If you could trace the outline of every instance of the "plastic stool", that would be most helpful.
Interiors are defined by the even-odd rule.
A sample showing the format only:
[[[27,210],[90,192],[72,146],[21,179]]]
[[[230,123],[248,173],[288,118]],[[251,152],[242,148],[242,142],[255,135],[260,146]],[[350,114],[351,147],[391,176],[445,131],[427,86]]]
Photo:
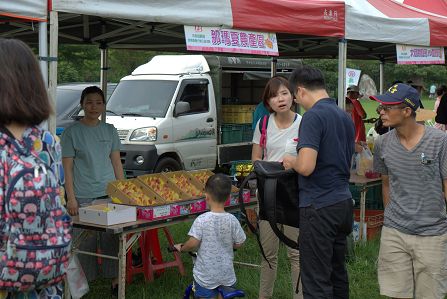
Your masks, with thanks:
[[[164,269],[172,267],[177,267],[181,275],[184,276],[185,274],[185,270],[182,262],[181,257],[179,252],[173,252],[174,257],[174,261],[164,262],[163,261],[162,253],[161,253],[159,240],[158,235],[158,229],[154,229],[146,232],[145,239],[145,247],[149,251],[143,255],[143,260],[147,259],[146,260],[148,265],[148,281],[153,281],[155,272],[159,273],[164,271]],[[174,247],[174,242],[172,236],[167,228],[163,227],[162,229],[170,247]]]
[[[148,256],[146,247],[145,246],[145,241],[146,235],[145,237],[146,232],[142,232],[142,233],[138,241],[141,250],[142,258],[142,264],[136,266],[132,265],[132,250],[127,251],[126,262],[126,283],[131,284],[133,279],[133,275],[141,273],[143,273],[146,281],[150,280],[149,279],[148,272],[148,260],[144,257]]]

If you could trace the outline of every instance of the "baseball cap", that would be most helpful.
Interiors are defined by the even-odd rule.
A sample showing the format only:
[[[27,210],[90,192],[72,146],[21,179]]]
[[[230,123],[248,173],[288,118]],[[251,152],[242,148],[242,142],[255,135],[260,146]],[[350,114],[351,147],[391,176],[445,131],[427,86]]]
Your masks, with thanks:
[[[374,100],[383,104],[390,105],[405,104],[411,108],[415,111],[419,108],[420,104],[420,97],[418,91],[412,87],[406,84],[399,83],[392,86],[388,89],[386,93],[382,94],[383,95],[370,96],[370,99]]]

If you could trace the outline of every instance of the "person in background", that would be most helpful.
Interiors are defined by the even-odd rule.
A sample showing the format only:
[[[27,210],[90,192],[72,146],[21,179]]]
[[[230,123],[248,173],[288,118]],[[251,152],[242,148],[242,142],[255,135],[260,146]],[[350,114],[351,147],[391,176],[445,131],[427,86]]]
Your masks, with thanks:
[[[263,101],[261,101],[256,107],[254,112],[253,113],[252,126],[252,130],[255,131],[257,123],[261,119],[266,115],[269,115],[270,113],[266,107],[265,106]]]
[[[429,98],[433,98],[435,97],[436,89],[437,89],[435,84],[433,83],[430,87],[429,94]]]
[[[268,117],[268,122],[266,126],[266,143],[263,145],[261,141],[263,117],[260,119],[255,127],[253,139],[252,158],[253,161],[259,160],[274,161],[281,162],[286,154],[286,147],[289,142],[293,142],[298,137],[298,133],[301,120],[301,116],[291,110],[293,100],[292,95],[289,89],[289,82],[283,77],[277,76],[270,79],[265,88],[262,96],[264,105],[268,108],[271,113]],[[259,220],[260,241],[268,262],[262,258],[261,265],[259,299],[267,299],[272,298],[274,285],[276,279],[278,259],[279,240],[267,220]],[[299,258],[299,251],[291,248],[287,247],[287,254],[289,258],[291,266],[292,287],[295,289],[299,278],[300,269]],[[294,227],[277,224],[285,235],[292,240],[298,240],[299,229]],[[294,292],[293,299],[302,298],[302,291],[297,294]],[[296,144],[293,149],[296,154]]]
[[[206,201],[211,210],[203,214],[195,219],[188,233],[189,238],[185,243],[173,245],[178,252],[197,251],[197,258],[194,264],[193,273],[194,280],[193,285],[195,298],[218,298],[218,292],[217,287],[222,286],[235,287],[236,281],[236,277],[233,265],[234,254],[232,249],[237,249],[245,242],[246,236],[239,222],[235,216],[225,211],[224,206],[225,202],[230,195],[231,189],[231,181],[228,176],[221,174],[214,174],[207,180],[205,188]]]
[[[120,141],[117,131],[114,126],[100,121],[99,117],[105,110],[105,101],[103,91],[94,85],[84,89],[81,95],[80,104],[85,113],[83,118],[66,129],[61,136],[62,153],[65,178],[65,185],[67,196],[67,209],[71,215],[77,215],[79,207],[97,203],[110,201],[106,193],[107,184],[111,181],[124,178],[123,168],[120,159]],[[95,252],[100,249],[103,254],[116,256],[118,251],[118,238],[114,234],[96,233],[87,237],[80,245],[80,250]],[[98,266],[96,262],[96,257],[84,255],[80,255],[79,259],[88,279],[93,281],[97,276]],[[118,263],[109,259],[103,259],[103,266],[105,277],[112,278],[112,292],[117,294],[117,283]],[[73,234],[80,235],[82,229],[75,229]],[[98,237],[100,241],[100,248],[97,248],[97,241]]]
[[[335,100],[329,97],[326,88],[324,77],[320,70],[307,65],[303,65],[292,73],[289,81],[297,102],[306,110],[303,116],[299,132],[299,139],[297,147],[298,154],[296,157],[288,156],[284,157],[283,164],[286,169],[293,168],[298,174],[300,217],[300,236],[299,241],[301,273],[304,298],[349,298],[349,283],[345,260],[347,237],[352,231],[353,223],[353,201],[349,186],[351,160],[354,153],[355,133],[353,122],[349,115],[338,107]]]
[[[408,80],[407,83],[409,85],[418,91],[419,94],[421,98],[422,96],[422,91],[425,90],[426,90],[424,84],[423,79],[419,77],[415,77],[415,78]],[[420,98],[420,108],[424,110],[424,106]]]
[[[366,133],[365,129],[364,120],[367,116],[367,115],[360,102],[359,99],[362,95],[360,94],[359,89],[357,85],[352,85],[347,88],[347,95],[346,99],[352,103],[352,108],[350,112],[355,128],[355,132],[356,152],[361,152],[363,147],[362,148],[362,144],[366,142]]]
[[[447,97],[443,97],[447,94],[447,86],[445,85],[440,85],[436,90],[436,100],[434,106],[434,110],[432,111],[436,112],[435,122],[434,127],[439,129],[443,131],[446,131],[447,118]],[[442,106],[441,104],[442,101]]]
[[[17,182],[11,191],[16,190],[15,200],[18,204],[28,202],[27,206],[33,206],[34,198],[27,195],[21,198],[17,188],[26,188],[22,185],[27,183],[26,194],[31,193],[33,197],[37,191],[45,194],[39,199],[44,201],[44,197],[55,201],[49,205],[60,205],[60,211],[65,214],[65,209],[59,201],[58,190],[63,194],[62,188],[63,178],[61,163],[61,150],[58,138],[41,128],[40,124],[49,118],[53,111],[42,76],[41,70],[33,52],[26,44],[19,40],[0,38],[0,63],[1,67],[0,80],[0,164],[0,247],[7,248],[5,240],[7,231],[11,237],[9,229],[6,224],[7,211],[5,211],[6,189],[12,181],[10,175],[18,174],[26,169],[26,165],[35,161],[37,155],[42,161],[41,169],[48,169],[48,174],[52,170],[61,185],[53,189],[54,183],[50,178],[47,182],[47,190],[41,190],[37,186],[37,179],[42,179],[38,171],[33,185],[33,179],[21,178],[22,183]],[[22,264],[22,269],[18,265],[20,260],[15,257],[16,265],[9,268],[4,261],[0,270],[2,274],[0,278],[2,287],[9,283],[23,287],[27,284],[35,285],[40,276],[34,276],[34,272],[44,273],[35,266],[37,260],[45,269],[50,268],[52,272],[46,274],[50,277],[55,274],[51,263],[61,263],[44,257],[36,260],[36,250],[30,249]],[[5,290],[0,290],[0,299],[39,298],[43,299],[56,298],[63,298],[63,283],[50,283],[50,286],[22,292],[9,292]],[[38,228],[29,227],[26,237],[31,236],[38,232]],[[34,219],[33,213],[28,211],[26,207],[21,208],[30,217],[25,220]],[[12,216],[9,220],[10,224],[23,225]],[[8,256],[2,248],[2,256],[5,262]],[[43,211],[35,212],[34,215],[44,215]],[[53,253],[54,248],[47,251]],[[27,270],[23,267],[24,262],[26,266]]]
[[[420,104],[420,92],[405,84],[397,84],[390,87],[385,94],[370,97],[380,103],[378,109],[384,124],[395,129],[381,136],[376,140],[374,148],[374,170],[382,174],[382,190],[385,209],[384,220],[381,236],[378,263],[378,277],[381,294],[394,298],[432,298],[443,299],[447,293],[447,233],[446,194],[442,191],[447,189],[447,135],[439,130],[416,122],[417,110]]]

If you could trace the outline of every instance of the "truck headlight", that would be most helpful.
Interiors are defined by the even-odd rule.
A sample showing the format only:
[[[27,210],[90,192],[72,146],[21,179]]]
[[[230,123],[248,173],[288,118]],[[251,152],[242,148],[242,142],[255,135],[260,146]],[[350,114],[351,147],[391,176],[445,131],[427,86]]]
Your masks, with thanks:
[[[157,128],[155,127],[147,127],[145,128],[140,128],[133,131],[129,139],[129,141],[137,141],[141,142],[156,141],[157,139]]]

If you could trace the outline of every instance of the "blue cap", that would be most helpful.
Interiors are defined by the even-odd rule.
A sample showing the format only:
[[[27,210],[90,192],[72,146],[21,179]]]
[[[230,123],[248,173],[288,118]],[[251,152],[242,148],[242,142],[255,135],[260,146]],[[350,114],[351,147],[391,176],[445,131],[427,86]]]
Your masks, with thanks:
[[[370,100],[371,99],[386,105],[390,105],[405,104],[411,108],[415,111],[419,108],[420,104],[420,96],[417,90],[410,86],[402,83],[399,83],[392,86],[388,89],[386,93],[382,94],[383,95],[370,96]]]

